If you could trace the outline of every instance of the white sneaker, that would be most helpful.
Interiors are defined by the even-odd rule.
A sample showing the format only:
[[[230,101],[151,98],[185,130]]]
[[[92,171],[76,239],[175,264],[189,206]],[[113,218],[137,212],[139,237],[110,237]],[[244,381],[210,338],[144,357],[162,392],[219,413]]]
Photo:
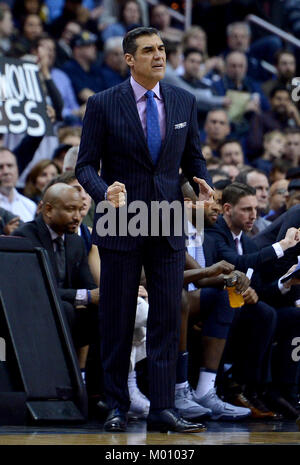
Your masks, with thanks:
[[[193,398],[193,397],[190,385],[187,382],[187,385],[181,388],[175,388],[175,406],[179,412],[181,416],[185,419],[191,419],[203,417],[210,417],[212,413],[210,409],[198,404]]]
[[[198,399],[195,395],[195,392],[193,392],[193,399],[198,403],[207,408],[211,409],[212,413],[211,420],[230,420],[241,419],[247,417],[251,415],[251,410],[247,408],[235,406],[228,403],[224,402],[217,396],[215,388],[212,388],[202,397]]]
[[[130,408],[128,414],[130,416],[136,417],[139,418],[146,418],[149,412],[150,405],[150,401],[149,400],[138,388],[139,387],[135,387],[133,388],[129,388],[130,402]]]

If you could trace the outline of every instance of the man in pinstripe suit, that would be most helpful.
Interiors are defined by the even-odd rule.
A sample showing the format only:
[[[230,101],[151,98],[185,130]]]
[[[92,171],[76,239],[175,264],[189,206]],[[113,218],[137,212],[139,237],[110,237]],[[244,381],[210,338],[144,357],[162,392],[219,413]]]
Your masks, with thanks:
[[[126,34],[123,43],[125,58],[131,72],[130,80],[91,97],[87,104],[76,170],[76,174],[80,183],[92,197],[97,205],[93,231],[93,242],[98,244],[101,261],[100,308],[101,353],[103,366],[106,397],[110,412],[103,427],[109,431],[125,431],[129,404],[127,381],[138,290],[142,266],[145,270],[149,302],[149,313],[147,327],[147,351],[149,378],[150,411],[147,420],[148,429],[158,429],[162,431],[192,432],[206,430],[202,424],[193,424],[182,419],[174,407],[174,393],[180,322],[180,307],[185,257],[185,240],[183,231],[180,236],[174,232],[176,224],[171,225],[169,235],[164,235],[161,227],[158,235],[132,235],[121,231],[121,212],[138,200],[147,206],[147,220],[151,219],[151,208],[154,202],[178,202],[183,207],[183,200],[180,188],[179,173],[180,166],[192,185],[200,200],[207,200],[213,195],[204,159],[201,153],[197,122],[197,108],[195,98],[184,90],[159,82],[164,76],[166,59],[164,45],[157,31],[152,28],[136,28]],[[104,235],[99,230],[100,214],[105,200],[119,212],[116,233]],[[133,214],[128,211],[128,225]],[[101,160],[101,171],[98,175]]]

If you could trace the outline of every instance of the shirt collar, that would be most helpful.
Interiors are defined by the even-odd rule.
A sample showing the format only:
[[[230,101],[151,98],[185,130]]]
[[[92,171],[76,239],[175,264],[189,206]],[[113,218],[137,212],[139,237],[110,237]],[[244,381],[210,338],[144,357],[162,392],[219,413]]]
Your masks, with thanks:
[[[231,233],[233,237],[234,241],[237,237],[239,240],[240,242],[241,240],[242,232],[244,231],[239,231],[241,232],[237,235],[231,231]]]
[[[146,92],[149,90],[145,88],[135,81],[135,80],[131,75],[130,79],[130,83],[133,89],[134,94],[136,102],[140,101],[142,97],[144,97]],[[160,99],[161,100],[162,99],[161,95],[159,82],[151,89],[155,94],[156,98]]]
[[[13,198],[11,202],[9,199],[9,197],[4,194],[0,192],[0,199],[2,199],[8,201],[10,203],[14,202],[15,201],[20,199],[20,195],[18,191],[14,188],[13,191]]]
[[[50,226],[46,224],[47,227],[49,231],[52,241],[53,241],[58,237],[62,237],[63,241],[65,238],[65,234],[64,234],[61,236],[54,231]]]

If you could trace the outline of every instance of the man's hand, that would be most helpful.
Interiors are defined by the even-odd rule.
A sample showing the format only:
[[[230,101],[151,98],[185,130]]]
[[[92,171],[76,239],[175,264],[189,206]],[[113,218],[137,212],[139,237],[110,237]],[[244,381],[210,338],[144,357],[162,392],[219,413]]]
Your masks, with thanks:
[[[148,300],[148,293],[144,286],[140,285],[139,288],[138,292],[138,296],[144,298],[146,300]]]
[[[237,279],[235,285],[236,291],[241,294],[247,290],[249,288],[250,282],[249,278],[246,275],[246,274],[238,270],[236,270],[231,273],[230,277],[235,275]]]
[[[91,304],[96,305],[100,304],[99,303],[99,288],[94,289],[90,290],[91,296]]]
[[[256,304],[259,299],[257,294],[255,290],[253,288],[249,287],[248,288],[245,292],[242,293],[243,299],[244,297],[245,304]]]
[[[221,274],[228,274],[228,275],[234,270],[235,266],[229,263],[224,260],[221,261],[216,263],[206,268],[206,269],[208,272],[207,277],[212,277],[217,276]]]
[[[283,238],[279,243],[281,246],[283,251],[284,251],[298,244],[300,240],[300,231],[294,227],[292,227],[287,230],[284,240]]]
[[[213,202],[213,198],[214,192],[212,188],[208,185],[204,179],[196,178],[198,177],[193,177],[194,182],[196,182],[199,186],[199,193],[198,200],[200,201],[204,201]]]
[[[113,184],[108,187],[107,192],[107,199],[116,209],[125,205],[125,196],[126,192],[125,185],[117,181],[116,180]]]
[[[294,285],[300,285],[300,278],[298,278],[294,277],[283,283],[282,284],[284,287],[289,288]],[[298,265],[296,264],[292,266],[285,275],[282,276],[282,278],[290,274],[291,273],[296,269]]]
[[[3,231],[5,235],[11,235],[14,231],[14,230],[18,228],[20,223],[20,217],[16,217],[14,218],[13,218],[4,226]]]

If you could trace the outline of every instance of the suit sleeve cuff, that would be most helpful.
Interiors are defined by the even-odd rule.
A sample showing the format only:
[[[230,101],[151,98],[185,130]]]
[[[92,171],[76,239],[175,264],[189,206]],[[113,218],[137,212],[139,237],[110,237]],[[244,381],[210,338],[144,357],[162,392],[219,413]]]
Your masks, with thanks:
[[[273,247],[275,252],[277,256],[277,258],[280,258],[284,256],[284,252],[280,244],[278,243],[280,242],[275,242],[277,243],[272,244],[272,248]]]
[[[278,281],[278,287],[282,295],[284,295],[288,293],[290,291],[291,287],[285,287],[281,281],[282,278],[281,277]]]

